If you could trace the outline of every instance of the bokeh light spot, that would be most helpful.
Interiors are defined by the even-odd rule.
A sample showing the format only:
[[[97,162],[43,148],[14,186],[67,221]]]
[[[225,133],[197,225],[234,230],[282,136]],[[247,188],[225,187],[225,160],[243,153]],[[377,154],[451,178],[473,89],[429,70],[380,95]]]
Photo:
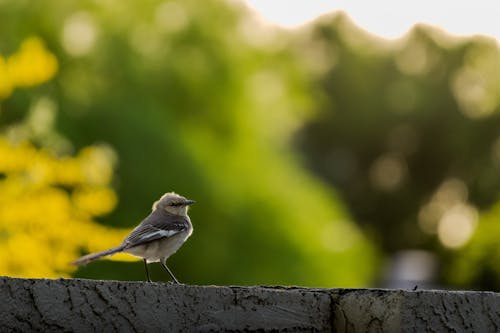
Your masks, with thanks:
[[[421,229],[428,234],[436,234],[438,231],[438,226],[444,215],[454,207],[463,205],[467,203],[468,195],[468,189],[466,185],[462,180],[455,178],[451,178],[446,180],[440,185],[427,204],[421,207],[418,216],[418,222]]]
[[[436,57],[426,45],[423,41],[415,40],[411,42],[407,42],[404,48],[400,52],[396,54],[395,60],[396,66],[403,74],[410,75],[422,75],[427,73],[432,67],[436,62]]]
[[[472,206],[463,204],[459,204],[454,206],[446,212],[440,220],[438,226],[438,235],[439,239],[443,245],[449,248],[459,248],[465,245],[470,240],[477,225],[478,215],[477,209]]]
[[[402,185],[407,173],[407,168],[405,160],[398,155],[390,154],[385,154],[376,159],[370,169],[370,177],[372,184],[376,189],[384,191],[393,191],[397,189]]]
[[[71,56],[82,56],[88,54],[93,48],[95,44],[97,36],[97,27],[90,13],[81,11],[73,14],[66,19],[63,28],[61,41],[64,48]]]
[[[178,32],[182,30],[188,25],[189,21],[187,14],[181,3],[174,1],[165,1],[158,6],[155,12],[155,22],[158,27],[164,32],[170,33],[174,33]]]

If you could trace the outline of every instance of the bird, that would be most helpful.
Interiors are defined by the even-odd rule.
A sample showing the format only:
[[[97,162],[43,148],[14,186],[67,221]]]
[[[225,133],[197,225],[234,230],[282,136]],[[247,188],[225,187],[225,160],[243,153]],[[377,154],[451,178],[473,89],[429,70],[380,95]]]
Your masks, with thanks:
[[[184,242],[190,237],[193,231],[193,227],[190,219],[187,213],[190,205],[196,202],[194,200],[190,200],[174,192],[167,192],[160,199],[153,204],[151,213],[139,223],[123,241],[120,245],[100,252],[88,254],[73,261],[72,264],[78,266],[85,265],[97,259],[115,254],[121,252],[127,253],[142,258],[144,265],[148,282],[151,282],[148,267],[148,263],[159,262],[168,273],[175,283],[180,283],[166,264],[166,260],[179,249]]]

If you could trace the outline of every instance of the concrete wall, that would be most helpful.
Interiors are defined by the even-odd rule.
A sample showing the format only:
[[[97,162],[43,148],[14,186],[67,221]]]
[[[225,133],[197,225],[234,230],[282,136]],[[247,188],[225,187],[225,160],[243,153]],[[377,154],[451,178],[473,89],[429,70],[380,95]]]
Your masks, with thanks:
[[[486,292],[411,291],[367,289],[323,289],[268,287],[231,287],[175,285],[159,283],[125,282],[66,279],[52,280],[16,279],[0,277],[0,332],[209,332],[479,332],[500,332],[500,293]]]

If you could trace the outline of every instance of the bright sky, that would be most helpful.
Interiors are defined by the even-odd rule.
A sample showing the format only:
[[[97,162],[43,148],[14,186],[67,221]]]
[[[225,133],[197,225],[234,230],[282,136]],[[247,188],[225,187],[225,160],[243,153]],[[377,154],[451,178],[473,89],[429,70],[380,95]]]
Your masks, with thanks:
[[[393,0],[364,1],[358,0],[244,0],[267,20],[285,27],[294,27],[307,22],[322,14],[340,10],[344,11],[359,25],[370,32],[386,38],[397,38],[404,34],[416,23],[422,22],[437,26],[451,33],[459,35],[467,35],[480,34],[487,35],[497,38],[500,42],[500,0],[476,0],[472,1],[460,0],[421,0],[415,1]]]

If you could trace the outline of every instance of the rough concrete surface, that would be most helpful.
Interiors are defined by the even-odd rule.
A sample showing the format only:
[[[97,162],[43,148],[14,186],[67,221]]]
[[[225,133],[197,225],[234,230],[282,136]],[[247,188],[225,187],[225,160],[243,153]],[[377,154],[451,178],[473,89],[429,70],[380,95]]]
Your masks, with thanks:
[[[413,291],[366,289],[316,289],[289,287],[232,287],[175,285],[159,283],[125,282],[70,279],[49,280],[45,279],[17,279],[0,277],[0,332],[232,332],[500,332],[500,294],[488,292]]]
[[[362,289],[338,289],[331,291],[334,302],[333,311],[333,331],[338,332],[455,332],[500,333],[500,294],[491,292],[457,291],[414,291],[392,290]]]

